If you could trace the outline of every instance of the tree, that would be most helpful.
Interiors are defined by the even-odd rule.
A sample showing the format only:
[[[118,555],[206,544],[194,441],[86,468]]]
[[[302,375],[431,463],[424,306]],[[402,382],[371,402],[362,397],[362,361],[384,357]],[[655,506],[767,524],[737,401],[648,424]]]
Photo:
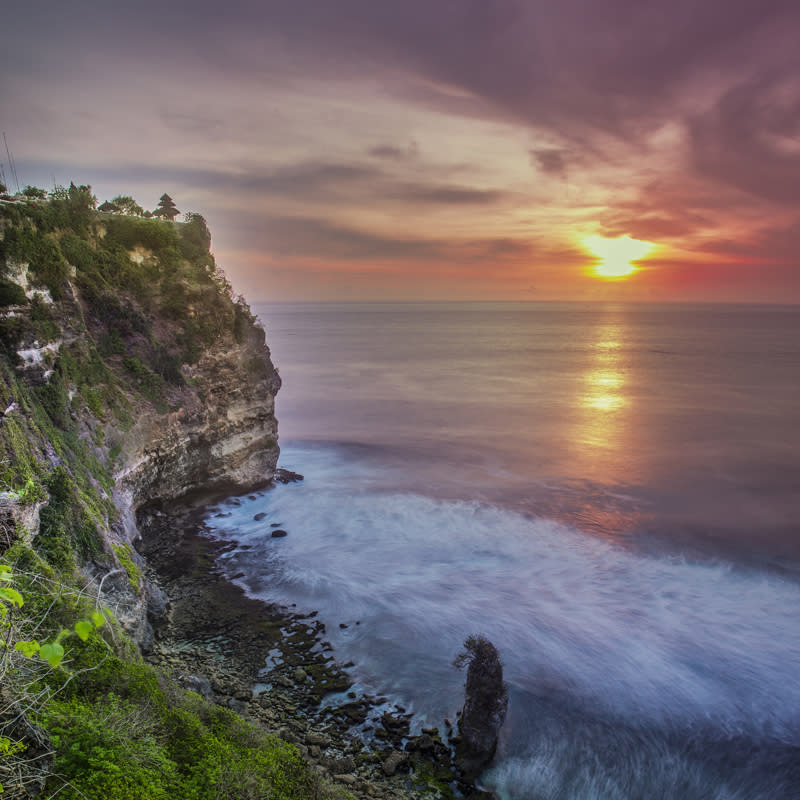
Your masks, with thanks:
[[[144,212],[141,206],[130,196],[116,196],[111,202],[118,207],[121,212],[127,215],[134,216],[143,216]]]
[[[187,211],[184,215],[185,224],[181,232],[182,242],[182,250],[185,257],[191,260],[202,259],[208,255],[211,243],[211,235],[204,217],[198,213]]]
[[[47,194],[43,189],[29,185],[23,189],[22,194],[26,197],[32,199],[42,199],[46,198]]]
[[[153,213],[153,216],[161,217],[168,220],[173,221],[176,216],[180,213],[171,197],[165,193],[159,198],[159,204]]]

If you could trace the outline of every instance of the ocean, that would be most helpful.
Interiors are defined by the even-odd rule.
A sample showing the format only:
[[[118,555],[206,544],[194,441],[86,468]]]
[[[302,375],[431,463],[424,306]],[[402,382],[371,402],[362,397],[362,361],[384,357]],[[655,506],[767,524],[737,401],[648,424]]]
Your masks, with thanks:
[[[464,675],[451,665],[467,635],[483,634],[495,644],[502,659],[511,700],[496,759],[481,781],[504,800],[800,798],[800,326],[800,308],[788,306],[396,303],[392,304],[256,304],[284,384],[276,403],[282,453],[279,465],[306,475],[304,482],[276,487],[206,520],[213,535],[237,544],[222,557],[221,568],[254,597],[319,613],[339,661],[351,662],[356,691],[386,695],[415,714],[417,728],[453,720],[463,701]],[[270,524],[289,531],[283,539],[269,537]]]

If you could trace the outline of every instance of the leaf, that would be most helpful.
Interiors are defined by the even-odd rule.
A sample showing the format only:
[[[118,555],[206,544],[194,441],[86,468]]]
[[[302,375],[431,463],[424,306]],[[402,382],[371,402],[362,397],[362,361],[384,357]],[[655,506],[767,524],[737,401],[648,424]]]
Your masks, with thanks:
[[[94,628],[91,622],[86,620],[81,620],[75,623],[74,628],[75,632],[81,640],[85,642],[94,629]]]
[[[4,600],[20,607],[23,605],[23,597],[18,591],[9,587],[0,587],[0,600]]]
[[[23,653],[24,657],[31,658],[40,650],[40,645],[38,641],[32,640],[30,641],[18,641],[15,646],[15,649]]]
[[[12,572],[11,568],[9,566],[0,564],[0,580],[9,581],[13,579]]]
[[[105,622],[105,618],[103,614],[96,611],[91,614],[91,619],[95,627],[98,628],[102,627]]]
[[[40,657],[47,662],[52,668],[56,668],[61,662],[64,656],[64,647],[57,643],[52,643],[41,646],[39,653]]]

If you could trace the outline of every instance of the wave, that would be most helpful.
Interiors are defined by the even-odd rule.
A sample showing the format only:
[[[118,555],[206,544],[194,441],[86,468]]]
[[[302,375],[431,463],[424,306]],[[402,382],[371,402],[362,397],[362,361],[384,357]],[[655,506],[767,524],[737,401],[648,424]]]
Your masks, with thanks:
[[[224,556],[224,567],[250,594],[277,603],[318,611],[341,661],[354,660],[361,684],[395,696],[425,723],[451,716],[461,703],[463,677],[450,665],[466,636],[480,631],[494,642],[502,657],[512,696],[499,765],[486,779],[502,797],[791,797],[787,794],[757,794],[753,788],[768,779],[773,788],[793,778],[800,738],[800,686],[795,673],[800,659],[800,587],[793,581],[745,567],[673,557],[636,554],[563,524],[475,502],[440,500],[417,494],[379,491],[352,477],[357,466],[316,450],[304,460],[308,480],[226,506],[227,518],[209,517],[210,529],[239,545]],[[725,776],[738,775],[729,762],[738,747],[747,750],[753,776],[741,774],[728,788]],[[269,525],[279,525],[290,533],[286,538],[272,539]],[[667,795],[652,787],[673,786]]]

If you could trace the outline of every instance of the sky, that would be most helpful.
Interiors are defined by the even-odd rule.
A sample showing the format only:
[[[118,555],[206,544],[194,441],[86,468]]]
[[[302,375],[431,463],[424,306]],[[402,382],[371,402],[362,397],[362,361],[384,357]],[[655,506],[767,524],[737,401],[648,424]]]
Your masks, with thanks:
[[[0,119],[21,185],[90,184],[101,202],[124,193],[151,210],[166,191],[181,211],[201,212],[210,225],[217,262],[250,301],[536,300],[800,302],[800,2],[793,0],[290,0],[103,3],[5,0],[0,31]],[[15,188],[3,148],[5,182]]]

